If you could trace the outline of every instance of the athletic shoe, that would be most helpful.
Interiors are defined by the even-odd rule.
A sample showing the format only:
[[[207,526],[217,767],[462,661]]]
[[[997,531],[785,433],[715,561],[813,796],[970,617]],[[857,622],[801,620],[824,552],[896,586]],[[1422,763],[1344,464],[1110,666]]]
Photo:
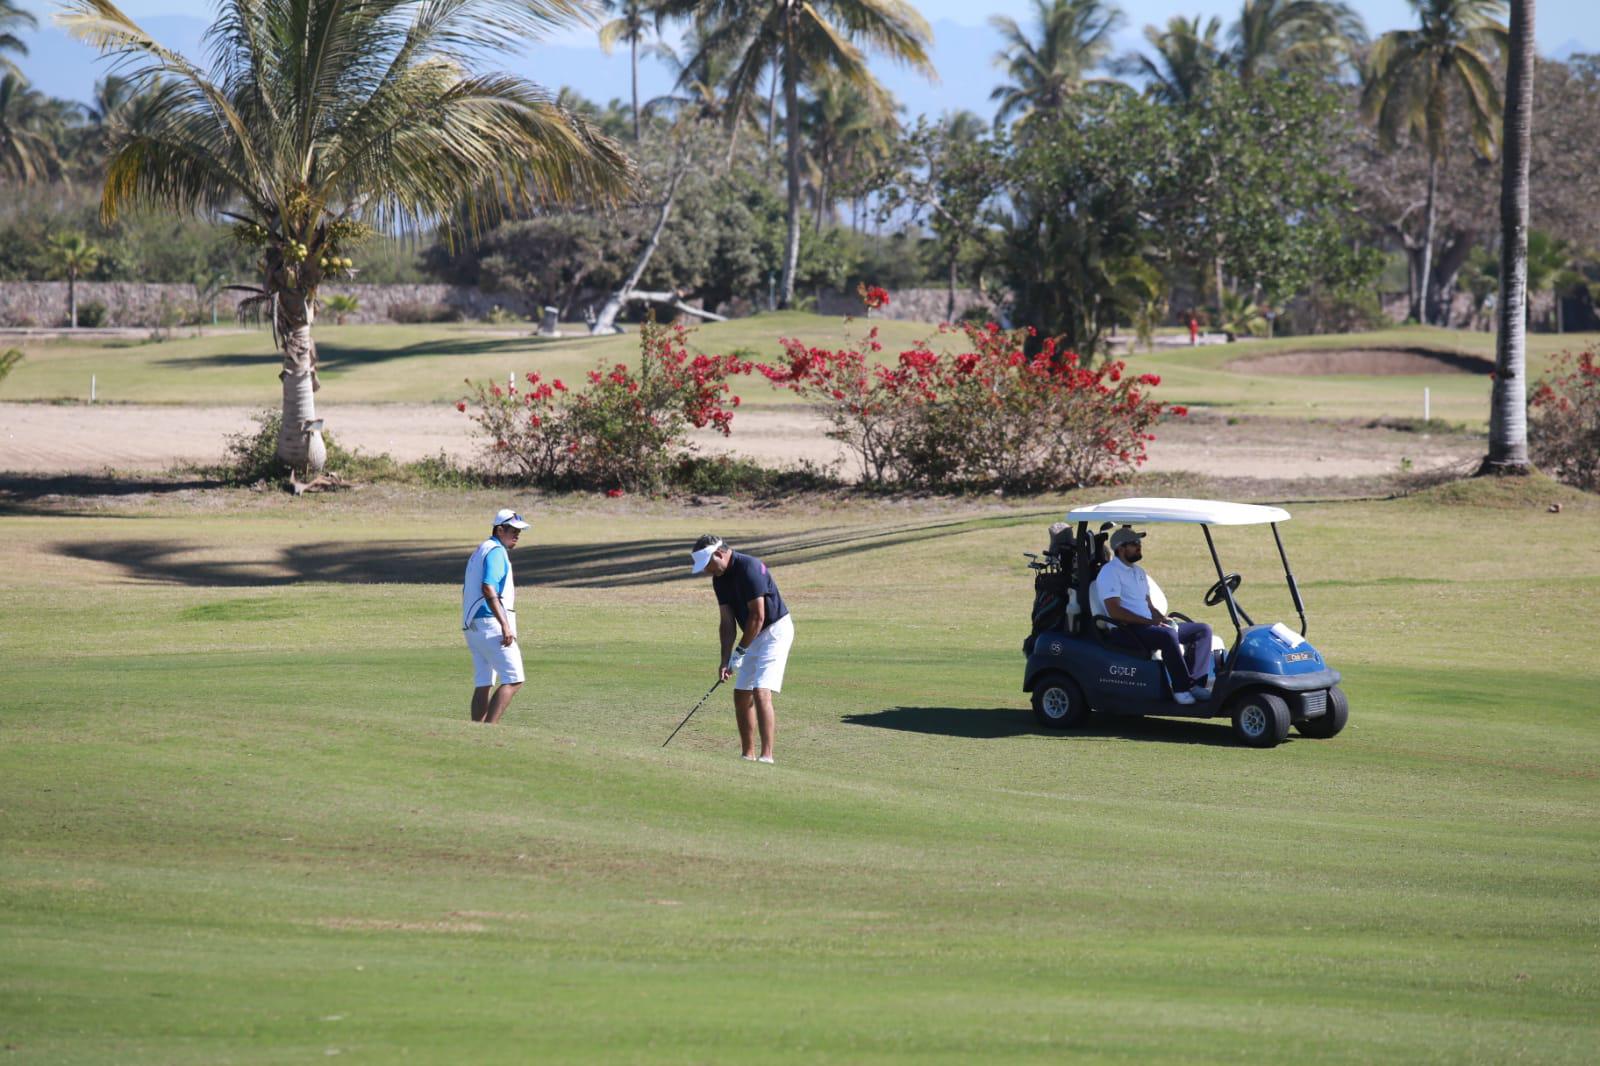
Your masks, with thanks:
[[[740,758],[744,761],[756,761],[756,757],[746,754],[741,754]]]
[[[1173,698],[1175,702],[1181,705],[1192,705],[1196,703],[1196,697],[1188,691],[1174,692]]]
[[[761,763],[769,764],[773,764],[775,760],[772,756],[760,756],[757,761]]]
[[[1189,690],[1189,694],[1199,701],[1205,701],[1210,699],[1212,695],[1211,689],[1208,686],[1198,685]]]

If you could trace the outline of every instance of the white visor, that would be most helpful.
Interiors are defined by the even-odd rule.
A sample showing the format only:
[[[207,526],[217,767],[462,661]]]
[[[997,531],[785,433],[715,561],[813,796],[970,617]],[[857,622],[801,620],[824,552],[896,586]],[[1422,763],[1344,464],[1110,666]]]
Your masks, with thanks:
[[[724,547],[723,542],[718,541],[708,546],[691,552],[691,557],[693,562],[691,574],[699,574],[705,570],[713,554]]]

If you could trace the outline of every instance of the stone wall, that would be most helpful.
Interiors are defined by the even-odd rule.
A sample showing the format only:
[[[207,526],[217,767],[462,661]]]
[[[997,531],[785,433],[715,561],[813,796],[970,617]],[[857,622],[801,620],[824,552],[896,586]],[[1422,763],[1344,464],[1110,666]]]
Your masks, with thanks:
[[[346,317],[349,322],[371,323],[393,321],[395,311],[407,305],[430,309],[448,309],[465,318],[483,318],[496,306],[536,321],[534,302],[514,293],[486,294],[472,287],[433,284],[399,285],[326,284],[319,291],[323,300],[340,293],[356,296],[360,310]],[[76,288],[81,319],[86,304],[99,303],[107,309],[102,325],[118,327],[153,327],[175,312],[185,321],[210,320],[210,305],[198,310],[194,286],[182,284],[107,282],[79,282]],[[66,325],[68,318],[67,282],[12,282],[0,282],[0,327],[52,327]],[[237,304],[248,294],[226,290],[216,299],[219,322],[233,322]]]
[[[944,320],[949,300],[948,290],[944,288],[892,289],[889,306],[873,311],[870,317],[906,321],[939,322]],[[866,310],[858,294],[824,290],[817,299],[816,312],[827,317],[863,316]],[[958,320],[968,309],[980,308],[991,314],[995,313],[989,302],[976,289],[957,289],[955,295],[955,316]]]

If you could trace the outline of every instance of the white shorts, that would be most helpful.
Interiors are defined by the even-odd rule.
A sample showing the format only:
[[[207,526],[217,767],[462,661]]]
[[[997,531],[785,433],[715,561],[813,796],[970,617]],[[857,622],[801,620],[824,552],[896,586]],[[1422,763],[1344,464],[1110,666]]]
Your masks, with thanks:
[[[506,647],[501,645],[502,628],[494,617],[481,617],[474,620],[464,634],[474,662],[474,688],[495,685],[497,676],[500,684],[515,684],[525,681],[520,642]]]
[[[734,687],[739,691],[749,691],[760,688],[776,692],[781,692],[788,654],[794,640],[794,628],[791,615],[785,615],[782,619],[762,631],[747,652],[737,673]]]

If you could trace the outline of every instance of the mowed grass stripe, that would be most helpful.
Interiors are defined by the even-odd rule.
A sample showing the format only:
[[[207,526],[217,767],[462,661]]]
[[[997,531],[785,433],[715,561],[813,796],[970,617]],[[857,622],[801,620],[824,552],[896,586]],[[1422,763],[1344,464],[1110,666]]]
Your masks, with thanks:
[[[1020,560],[1065,502],[1008,512],[958,503],[909,518],[869,504],[826,514],[613,513],[565,503],[523,559],[594,545],[594,584],[530,583],[524,592],[531,681],[497,730],[466,723],[467,669],[451,581],[365,582],[397,527],[443,569],[481,536],[480,501],[434,496],[396,516],[387,501],[347,499],[320,511],[253,499],[198,523],[174,503],[133,504],[138,520],[26,516],[0,548],[0,731],[0,1015],[19,1061],[277,1062],[339,1054],[371,1061],[1000,1061],[1584,1061],[1594,1042],[1596,817],[1594,667],[1582,632],[1533,619],[1508,638],[1507,602],[1550,603],[1600,575],[1592,510],[1553,516],[1410,501],[1300,507],[1284,533],[1301,579],[1367,583],[1314,590],[1311,635],[1347,674],[1355,717],[1342,737],[1259,752],[1233,746],[1220,722],[1112,722],[1064,735],[1035,728],[1019,687],[1030,584]],[[648,563],[705,527],[788,546],[772,556],[799,627],[773,768],[740,764],[720,693],[664,752],[659,743],[710,683],[715,620],[703,582],[628,584],[630,551]],[[140,561],[178,541],[229,565],[276,568],[297,539],[360,548],[341,580],[189,587]],[[1286,616],[1270,537],[1218,534],[1258,617]],[[1208,583],[1202,540],[1160,529],[1153,566],[1172,596],[1191,602]],[[100,537],[149,549],[96,562],[59,554]],[[57,587],[67,564],[87,605]]]

